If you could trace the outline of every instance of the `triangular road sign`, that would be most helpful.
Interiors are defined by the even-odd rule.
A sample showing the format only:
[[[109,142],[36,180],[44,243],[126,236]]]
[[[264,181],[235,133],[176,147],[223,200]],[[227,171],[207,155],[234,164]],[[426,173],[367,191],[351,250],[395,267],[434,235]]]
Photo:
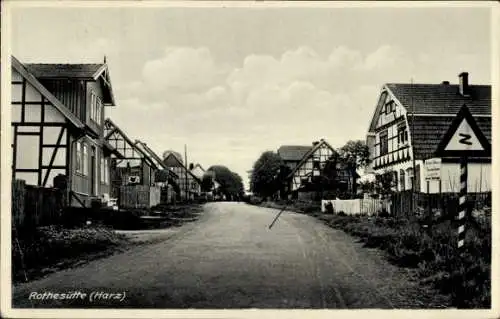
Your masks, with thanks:
[[[491,157],[491,146],[487,139],[479,128],[468,108],[464,104],[452,122],[448,130],[439,144],[436,151],[436,156],[443,157]]]

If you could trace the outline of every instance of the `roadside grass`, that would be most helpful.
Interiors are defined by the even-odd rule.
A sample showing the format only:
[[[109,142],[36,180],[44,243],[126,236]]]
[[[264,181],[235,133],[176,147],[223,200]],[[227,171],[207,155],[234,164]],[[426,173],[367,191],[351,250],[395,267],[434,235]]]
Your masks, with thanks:
[[[103,226],[84,226],[69,228],[54,225],[41,227],[24,231],[12,231],[12,282],[16,283],[33,280],[42,277],[46,274],[62,269],[78,265],[91,260],[111,255],[115,252],[120,251],[126,248],[128,242],[124,236],[116,233],[111,229]]]
[[[483,213],[477,218],[470,218],[466,228],[466,236],[465,243],[460,252],[457,248],[457,225],[451,221],[442,221],[423,228],[422,221],[416,218],[396,218],[388,215],[382,216],[346,215],[342,213],[336,214],[322,214],[319,207],[319,203],[298,202],[286,205],[287,210],[309,214],[321,220],[329,226],[340,229],[351,235],[359,238],[366,247],[384,250],[389,261],[399,266],[415,269],[421,284],[436,289],[441,293],[451,296],[451,307],[466,308],[486,309],[491,307],[491,226],[490,212]],[[280,209],[285,207],[285,202],[262,202],[261,206]]]
[[[179,227],[186,223],[197,219],[202,209],[200,204],[184,204],[173,206],[158,206],[148,210],[136,210],[116,211],[109,209],[105,209],[97,211],[87,210],[76,210],[66,212],[73,215],[57,225],[45,226],[20,230],[12,230],[12,280],[14,284],[34,280],[52,272],[80,265],[92,260],[109,256],[144,243],[131,240],[127,235],[116,233],[115,229],[137,230],[157,229],[175,227]],[[141,216],[151,215],[154,211],[163,218],[147,222],[141,219]],[[87,220],[91,221],[90,225],[85,224]]]

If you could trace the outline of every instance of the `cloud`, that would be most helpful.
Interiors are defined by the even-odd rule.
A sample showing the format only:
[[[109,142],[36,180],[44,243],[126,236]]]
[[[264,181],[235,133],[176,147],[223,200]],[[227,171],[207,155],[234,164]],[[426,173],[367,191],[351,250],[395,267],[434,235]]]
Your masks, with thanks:
[[[280,56],[250,54],[238,65],[229,66],[218,64],[208,48],[169,47],[159,56],[145,63],[139,78],[119,88],[117,95],[121,100],[115,115],[131,132],[151,142],[159,152],[168,149],[182,150],[185,143],[189,145],[192,158],[206,166],[224,163],[246,178],[246,171],[263,150],[276,150],[281,144],[308,144],[322,137],[338,148],[351,139],[364,139],[382,84],[389,82],[408,82],[413,75],[425,79],[423,71],[437,69],[442,64],[447,73],[449,69],[458,74],[457,65],[474,66],[474,55],[457,55],[443,61],[428,58],[427,54],[409,53],[396,46],[383,45],[365,54],[345,46],[338,46],[325,56],[321,56],[311,48],[304,46],[283,52]],[[137,119],[137,110],[142,110],[142,120]],[[426,66],[421,71],[417,66]]]
[[[142,72],[142,77],[145,84],[157,91],[166,90],[170,90],[184,92],[199,92],[209,88],[223,77],[225,72],[216,65],[210,51],[206,48],[172,47],[168,47],[164,52],[163,56],[147,62],[144,66]]]

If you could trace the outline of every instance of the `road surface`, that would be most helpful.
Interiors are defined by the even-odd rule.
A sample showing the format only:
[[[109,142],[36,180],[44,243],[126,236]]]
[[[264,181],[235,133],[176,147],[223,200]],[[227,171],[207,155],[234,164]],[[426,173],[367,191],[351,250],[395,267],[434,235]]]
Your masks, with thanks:
[[[267,229],[279,210],[253,206],[242,203],[206,203],[201,219],[186,225],[173,235],[161,242],[133,248],[125,252],[92,262],[77,268],[64,270],[39,280],[13,287],[13,307],[65,307],[176,308],[411,308],[427,307],[426,295],[405,271],[389,264],[377,250],[364,248],[353,238],[339,230],[330,228],[312,217],[285,211],[272,228]],[[50,293],[67,293],[67,299],[47,299]]]

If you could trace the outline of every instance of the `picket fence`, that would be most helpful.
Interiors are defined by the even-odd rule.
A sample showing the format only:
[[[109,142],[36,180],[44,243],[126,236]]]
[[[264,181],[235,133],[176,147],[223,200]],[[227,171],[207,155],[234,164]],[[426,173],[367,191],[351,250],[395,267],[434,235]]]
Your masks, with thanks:
[[[371,215],[377,214],[383,211],[390,212],[390,206],[387,201],[379,199],[351,199],[349,200],[322,200],[321,205],[321,209],[323,213],[328,212],[327,204],[331,203],[332,207],[333,213],[337,213],[342,212],[348,215],[362,214]]]

